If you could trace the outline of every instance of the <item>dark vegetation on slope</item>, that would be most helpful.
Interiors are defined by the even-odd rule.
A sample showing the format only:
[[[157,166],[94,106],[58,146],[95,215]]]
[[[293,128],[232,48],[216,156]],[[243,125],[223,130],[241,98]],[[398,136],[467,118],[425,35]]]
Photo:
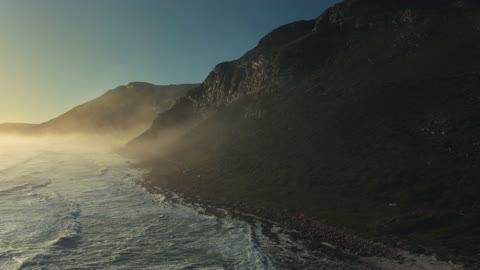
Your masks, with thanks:
[[[348,0],[331,8],[314,21],[297,22],[279,28],[262,39],[258,46],[236,61],[219,64],[199,87],[192,90],[171,109],[159,115],[150,130],[129,144],[129,150],[138,151],[139,146],[147,146],[150,156],[144,163],[151,168],[154,184],[215,201],[243,203],[276,211],[280,210],[352,229],[357,232],[420,252],[434,252],[445,259],[450,257],[468,263],[478,261],[480,254],[480,124],[480,10],[476,1]],[[182,135],[163,144],[162,138],[171,137],[171,129]]]
[[[132,82],[127,85],[118,87],[105,93],[101,96],[95,99],[78,106],[58,117],[38,125],[18,124],[6,124],[0,125],[0,132],[7,133],[5,132],[36,135],[41,134],[51,134],[55,135],[76,134],[102,135],[123,134],[131,133],[137,135],[146,130],[159,113],[169,109],[174,105],[177,99],[184,95],[189,90],[199,85],[193,84],[171,85],[162,86],[141,82]]]

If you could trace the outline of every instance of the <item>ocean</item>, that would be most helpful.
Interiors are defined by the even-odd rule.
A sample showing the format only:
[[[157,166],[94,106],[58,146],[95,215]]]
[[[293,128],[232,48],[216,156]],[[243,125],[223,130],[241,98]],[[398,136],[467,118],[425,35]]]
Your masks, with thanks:
[[[297,251],[302,249],[285,235],[279,235],[275,244],[262,234],[261,227],[227,216],[222,218],[206,214],[199,208],[185,203],[173,202],[162,195],[148,193],[137,184],[147,172],[135,168],[130,161],[97,147],[75,146],[51,143],[0,141],[0,270],[15,269],[275,269],[275,255],[280,261],[298,257],[308,262],[308,254]],[[321,257],[318,263],[328,269],[341,269],[340,264]]]

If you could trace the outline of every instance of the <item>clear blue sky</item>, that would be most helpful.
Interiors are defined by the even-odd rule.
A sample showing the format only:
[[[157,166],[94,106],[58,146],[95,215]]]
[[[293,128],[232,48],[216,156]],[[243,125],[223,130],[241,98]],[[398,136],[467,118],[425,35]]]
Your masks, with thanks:
[[[118,0],[0,0],[0,122],[41,122],[60,114],[74,106],[98,96],[107,90],[132,81],[145,81],[157,84],[168,84],[201,82],[217,63],[237,58],[256,45],[261,37],[280,25],[298,20],[316,18],[328,7],[339,1],[334,0]]]

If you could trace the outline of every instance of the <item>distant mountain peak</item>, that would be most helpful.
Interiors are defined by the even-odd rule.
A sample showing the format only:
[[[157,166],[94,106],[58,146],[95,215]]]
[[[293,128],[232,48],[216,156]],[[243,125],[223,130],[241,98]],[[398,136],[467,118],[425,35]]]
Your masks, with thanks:
[[[156,85],[145,82],[132,82],[126,85],[119,86],[109,91],[97,98],[83,104],[77,106],[57,117],[46,122],[37,125],[29,124],[4,124],[0,125],[0,133],[18,133],[35,135],[44,133],[55,134],[68,134],[72,133],[87,134],[117,134],[124,133],[128,135],[133,132],[136,135],[148,128],[151,123],[158,113],[162,112],[170,108],[181,97],[191,89],[197,86],[196,84],[164,85]]]
[[[147,82],[143,82],[136,81],[132,82],[131,82],[127,84],[127,88],[140,88],[149,87],[153,87],[156,85]]]

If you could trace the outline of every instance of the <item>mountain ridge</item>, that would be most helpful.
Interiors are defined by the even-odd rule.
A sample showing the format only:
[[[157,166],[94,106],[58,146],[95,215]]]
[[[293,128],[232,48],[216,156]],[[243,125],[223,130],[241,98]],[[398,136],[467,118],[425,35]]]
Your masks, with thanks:
[[[297,22],[278,28],[262,39],[256,47],[237,60],[218,64],[200,86],[191,90],[170,109],[158,116],[149,130],[128,144],[127,149],[142,157],[142,150],[147,149],[143,164],[152,171],[149,183],[214,203],[244,204],[274,212],[281,209],[295,217],[295,213],[302,213],[310,219],[348,228],[375,238],[419,252],[435,252],[440,258],[473,262],[478,251],[475,229],[479,223],[478,200],[480,185],[476,180],[480,175],[477,164],[480,159],[480,150],[475,147],[480,131],[476,128],[475,119],[479,119],[476,89],[480,86],[480,13],[478,1],[405,1],[351,0],[335,5],[315,20]],[[321,234],[314,239],[322,240]]]
[[[1,124],[0,129],[3,132],[9,132],[34,135],[43,134],[60,135],[77,134],[106,135],[126,133],[139,133],[146,129],[151,123],[157,114],[171,107],[177,99],[184,95],[188,90],[198,85],[195,84],[165,85],[156,85],[144,82],[132,82],[126,85],[119,86],[114,89],[109,90],[97,98],[86,102],[73,108],[59,116],[39,124]]]

